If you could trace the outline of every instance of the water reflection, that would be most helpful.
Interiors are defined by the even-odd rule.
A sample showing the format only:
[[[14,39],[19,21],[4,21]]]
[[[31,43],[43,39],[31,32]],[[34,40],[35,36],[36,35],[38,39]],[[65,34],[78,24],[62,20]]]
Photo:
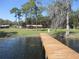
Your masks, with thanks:
[[[40,40],[41,39],[37,37],[33,37],[29,38],[31,37],[23,38],[17,38],[19,37],[15,38],[3,39],[0,39],[0,59],[44,59],[43,50],[42,45]]]
[[[69,43],[67,43],[69,47],[76,51],[77,52],[79,52],[79,40],[77,39],[70,39],[69,37],[68,42]]]

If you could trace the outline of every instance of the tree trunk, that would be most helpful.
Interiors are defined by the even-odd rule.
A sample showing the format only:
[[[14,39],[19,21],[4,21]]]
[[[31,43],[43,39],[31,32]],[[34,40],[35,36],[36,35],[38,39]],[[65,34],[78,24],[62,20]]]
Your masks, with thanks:
[[[18,17],[16,17],[17,27],[18,28],[19,28],[18,23]]]
[[[38,19],[36,14],[36,32],[37,30],[37,19]]]
[[[67,19],[66,23],[67,21],[66,28],[66,37],[69,36],[69,31],[70,33],[69,28],[69,12],[67,12]]]

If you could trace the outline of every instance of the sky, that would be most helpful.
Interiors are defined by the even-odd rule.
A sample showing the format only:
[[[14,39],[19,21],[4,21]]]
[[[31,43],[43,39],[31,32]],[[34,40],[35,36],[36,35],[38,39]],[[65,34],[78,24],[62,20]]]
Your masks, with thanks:
[[[10,10],[14,7],[22,8],[21,7],[22,5],[28,1],[29,0],[0,0],[0,18],[4,19],[8,19],[12,21],[14,21],[15,20],[14,15],[10,14]],[[72,5],[72,9],[75,10],[79,9],[79,0],[78,1],[73,3]],[[42,1],[43,5],[43,6],[47,6],[48,4],[49,3],[53,0],[44,0]],[[43,12],[44,17],[47,13],[45,12]]]

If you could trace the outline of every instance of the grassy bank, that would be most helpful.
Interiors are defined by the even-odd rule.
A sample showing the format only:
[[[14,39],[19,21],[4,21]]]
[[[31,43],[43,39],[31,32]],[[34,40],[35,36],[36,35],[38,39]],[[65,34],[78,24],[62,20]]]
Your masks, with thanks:
[[[36,29],[18,29],[14,28],[10,28],[8,29],[0,29],[0,36],[6,36],[6,35],[10,36],[8,35],[13,36],[39,36],[40,33],[47,33],[47,30],[42,30],[44,29],[39,30],[39,28],[37,32]]]
[[[37,29],[37,32],[36,29],[20,29],[14,28],[10,28],[8,29],[0,29],[0,37],[3,36],[39,36],[40,33],[48,33],[47,28]],[[57,35],[59,33],[65,32],[67,30],[63,29],[56,29],[58,30],[51,29],[50,33],[48,34]],[[79,33],[79,30],[77,28],[76,30],[72,29],[71,30],[70,29],[71,33]]]

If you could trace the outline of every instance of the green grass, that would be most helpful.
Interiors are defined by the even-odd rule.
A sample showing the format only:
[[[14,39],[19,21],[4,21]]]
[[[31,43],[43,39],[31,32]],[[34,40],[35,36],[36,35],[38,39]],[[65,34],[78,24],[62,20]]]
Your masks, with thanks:
[[[7,32],[8,33],[13,32],[11,33],[15,32],[17,33],[12,36],[39,36],[40,33],[47,33],[47,30],[43,31],[45,30],[39,30],[39,28],[37,32],[36,29],[21,29],[12,28],[8,29],[0,29],[0,32]]]
[[[68,38],[77,39],[79,40],[79,29],[70,29],[70,33],[68,37]],[[56,30],[52,30],[52,32],[48,33],[54,37],[60,36],[59,35],[64,33],[65,35],[66,29],[58,29],[55,31]]]
[[[0,29],[0,32],[4,32],[12,34],[13,33],[14,33],[13,36],[39,36],[40,33],[49,33],[47,32],[47,28],[43,29],[45,28],[39,29],[38,28],[36,32],[36,29],[20,29],[14,28],[10,28],[8,29]],[[56,29],[58,30],[51,29],[51,32],[48,34],[52,34],[53,35],[60,32],[65,32],[67,30],[65,29]],[[72,29],[70,31],[75,33],[79,33],[79,30],[77,28],[76,30]]]

